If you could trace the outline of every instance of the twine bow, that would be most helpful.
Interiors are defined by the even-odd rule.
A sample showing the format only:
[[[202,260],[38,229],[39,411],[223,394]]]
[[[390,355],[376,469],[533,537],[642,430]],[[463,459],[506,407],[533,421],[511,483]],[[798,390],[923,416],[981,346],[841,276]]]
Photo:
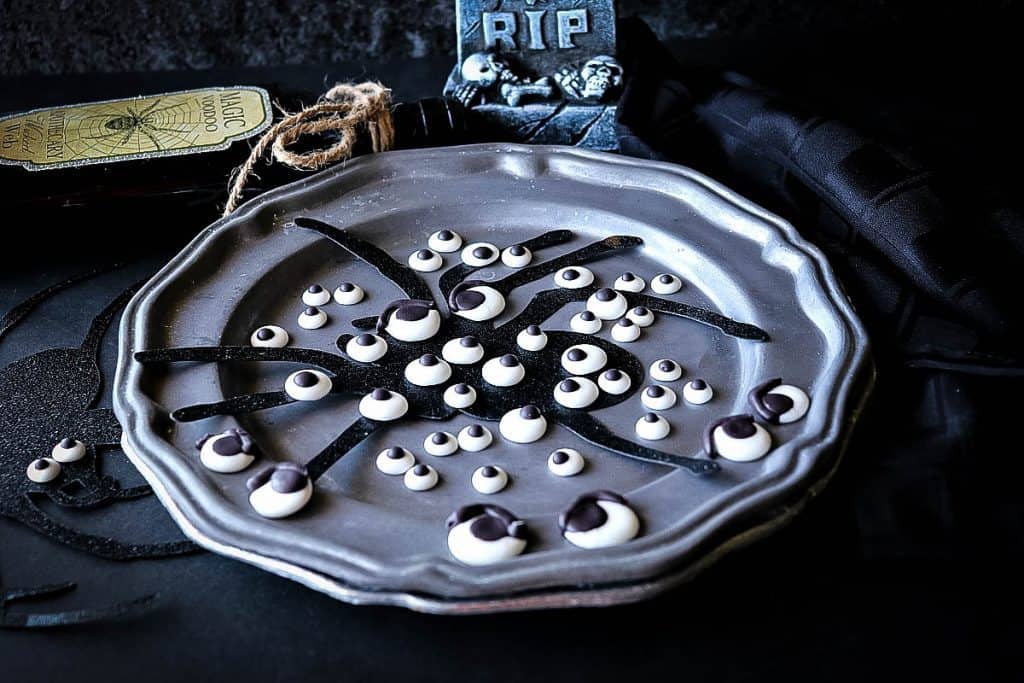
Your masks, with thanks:
[[[230,190],[222,216],[231,214],[241,201],[244,188],[256,165],[270,146],[274,159],[289,167],[302,170],[318,170],[332,163],[350,158],[362,126],[369,134],[373,152],[387,151],[394,142],[394,130],[391,112],[391,91],[379,83],[364,82],[357,84],[337,84],[328,91],[320,101],[293,114],[289,114],[266,131],[253,148],[248,158],[235,172],[229,184]],[[337,141],[327,147],[303,152],[292,151],[288,148],[305,135],[312,135],[332,132],[337,135]]]

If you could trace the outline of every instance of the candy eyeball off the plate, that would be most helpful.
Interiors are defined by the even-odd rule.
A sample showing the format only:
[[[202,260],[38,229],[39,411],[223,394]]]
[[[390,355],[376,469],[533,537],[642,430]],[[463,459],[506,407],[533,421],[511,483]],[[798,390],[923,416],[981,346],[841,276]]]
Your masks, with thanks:
[[[417,386],[434,386],[444,383],[450,378],[452,373],[451,368],[447,363],[430,352],[407,364],[404,373],[406,380]]]
[[[666,419],[650,411],[638,419],[635,425],[635,430],[639,438],[650,441],[665,439],[671,431],[670,425]]]
[[[289,397],[297,401],[313,401],[318,400],[330,393],[333,385],[331,378],[319,370],[306,369],[294,372],[285,380],[285,391]]]
[[[200,461],[206,468],[219,473],[234,473],[244,470],[255,460],[255,446],[249,434],[243,430],[232,428],[217,434],[207,434],[195,444],[200,453]]]
[[[253,347],[278,348],[286,347],[290,340],[290,336],[286,330],[276,325],[265,325],[256,329],[252,334],[250,338],[250,342]]]
[[[579,289],[590,286],[594,281],[594,273],[587,268],[579,266],[570,266],[562,268],[555,273],[554,277],[554,281],[557,286],[568,289]]]
[[[423,442],[424,450],[429,454],[434,456],[443,457],[451,455],[457,451],[459,447],[457,438],[452,434],[442,431],[436,431],[427,435]]]
[[[488,465],[476,469],[473,474],[471,481],[474,489],[479,493],[488,495],[500,492],[508,485],[508,476],[506,471],[497,466]]]
[[[374,362],[385,356],[388,350],[388,344],[383,338],[371,333],[363,333],[353,337],[347,341],[345,351],[348,356],[357,362],[368,363]]]
[[[671,359],[663,358],[653,362],[649,368],[649,372],[652,379],[661,382],[668,382],[680,379],[683,373],[682,367],[675,361]]]
[[[561,405],[568,408],[578,409],[588,407],[598,399],[600,393],[596,384],[592,381],[584,377],[575,377],[563,380],[556,385],[553,393],[556,401]]]
[[[503,415],[499,423],[499,429],[503,437],[509,441],[522,444],[532,443],[543,437],[547,430],[547,420],[535,405],[526,405],[521,408],[512,410]]]
[[[525,377],[525,368],[516,356],[512,354],[506,354],[500,357],[490,359],[482,366],[482,377],[489,384],[500,387],[506,387],[513,386],[521,382]]]
[[[566,349],[561,356],[561,363],[564,369],[574,375],[583,375],[598,371],[604,367],[607,362],[607,353],[599,347],[589,344],[579,344]]]
[[[478,452],[490,446],[493,440],[493,436],[488,428],[478,423],[475,423],[463,428],[459,433],[457,438],[459,447],[464,450],[471,452]]]
[[[603,323],[592,311],[586,310],[574,315],[570,321],[570,328],[574,331],[583,334],[595,334],[601,331]]]
[[[365,295],[364,291],[359,285],[349,282],[344,282],[334,290],[334,301],[340,305],[354,305],[360,303],[363,299]]]
[[[435,336],[441,327],[441,317],[432,302],[413,300],[403,300],[390,304],[382,314],[380,321],[383,325],[383,329],[390,334],[397,340],[409,342],[418,342],[427,340]]]
[[[404,473],[404,484],[409,490],[416,491],[426,491],[435,487],[439,480],[439,476],[436,470],[429,465],[420,463],[409,469]]]
[[[460,317],[477,322],[492,320],[501,314],[505,309],[506,301],[503,295],[492,287],[481,284],[477,281],[461,283],[453,289],[449,297],[449,306],[452,312]]]
[[[415,457],[411,452],[404,448],[395,446],[386,449],[380,452],[376,458],[376,466],[378,470],[387,475],[392,476],[402,475],[408,470],[416,464]]]
[[[599,491],[581,495],[559,517],[559,528],[564,538],[575,546],[586,549],[603,548],[623,544],[635,538],[639,532],[640,526],[639,518],[623,497],[610,491]]]
[[[474,336],[470,335],[450,340],[446,342],[442,349],[442,357],[450,363],[460,365],[470,365],[480,361],[483,357],[485,352],[478,339]]]
[[[85,444],[78,440],[71,438],[64,438],[52,447],[51,454],[51,458],[59,463],[68,463],[75,462],[83,458],[86,454],[87,450]]]
[[[677,276],[667,273],[663,273],[656,276],[651,282],[651,286],[653,291],[658,294],[672,294],[678,292],[682,286],[682,282]]]
[[[642,306],[638,306],[631,309],[627,314],[627,318],[642,328],[650,326],[655,320],[654,313],[646,307]]]
[[[581,454],[577,450],[569,448],[562,448],[550,453],[548,460],[548,468],[551,473],[557,476],[564,477],[568,477],[573,476],[581,472],[585,465],[585,460]]]
[[[658,385],[652,385],[645,388],[641,396],[641,400],[644,406],[650,410],[666,410],[674,406],[677,401],[677,395],[671,388]]]
[[[642,278],[631,272],[627,271],[618,277],[614,283],[614,289],[634,293],[638,293],[643,291],[646,287],[646,283]]]
[[[462,383],[458,383],[445,389],[443,396],[444,403],[452,408],[461,409],[467,408],[475,403],[477,396],[476,391],[472,386]]]
[[[502,262],[507,266],[514,268],[521,268],[530,264],[532,260],[532,253],[528,248],[522,245],[513,245],[503,250],[501,256]]]
[[[42,484],[51,482],[59,476],[62,468],[60,463],[51,458],[38,458],[30,463],[26,470],[26,474],[29,480],[35,483]]]
[[[712,457],[719,456],[735,462],[750,462],[762,458],[770,451],[772,444],[771,435],[748,414],[728,416],[712,422],[705,431],[704,438],[705,451]]]
[[[478,242],[467,245],[463,248],[461,254],[462,261],[468,265],[474,267],[481,267],[489,265],[497,260],[500,254],[498,248],[493,244],[482,242]]]
[[[404,416],[408,410],[408,403],[405,397],[398,393],[381,388],[376,388],[360,400],[359,409],[360,414],[368,419],[385,422],[395,420]]]
[[[806,392],[796,386],[783,384],[781,379],[777,378],[760,384],[749,392],[748,399],[751,405],[760,416],[767,421],[774,424],[787,424],[798,421],[806,415],[810,405],[810,399]]]
[[[631,387],[632,382],[628,374],[618,369],[613,368],[607,370],[600,375],[598,379],[599,388],[609,394],[614,395],[620,395],[626,393]]]
[[[548,342],[547,334],[537,325],[531,324],[517,334],[517,343],[520,348],[527,351],[536,352],[545,348]]]
[[[313,485],[304,467],[289,463],[278,463],[261,471],[246,482],[250,504],[257,513],[264,517],[276,519],[286,517],[296,513],[304,507],[312,497]]]
[[[611,288],[602,288],[591,294],[586,303],[586,308],[591,311],[599,318],[603,320],[613,320],[622,317],[628,309],[628,303],[626,299],[622,294]]]
[[[443,229],[432,233],[428,239],[428,246],[435,251],[443,253],[451,253],[457,251],[461,248],[463,241],[461,235],[451,230]]]
[[[324,326],[328,320],[328,316],[320,309],[314,306],[309,306],[302,311],[297,319],[297,323],[301,328],[309,330],[315,330]]]
[[[331,293],[318,284],[312,284],[302,294],[301,299],[304,305],[315,307],[323,306],[331,301]]]
[[[447,543],[450,552],[458,561],[471,566],[481,566],[503,561],[519,555],[524,551],[527,543],[527,529],[525,523],[507,510],[496,505],[484,504],[475,504],[460,508],[450,515],[446,522],[448,530]]]
[[[626,343],[636,341],[641,336],[641,328],[634,321],[627,317],[618,320],[612,328],[611,333],[612,338],[616,341]]]
[[[702,405],[708,403],[713,397],[714,393],[712,388],[704,379],[696,378],[686,383],[683,388],[683,397],[688,403],[696,405]]]
[[[409,256],[408,261],[409,266],[413,269],[420,272],[434,272],[441,268],[443,264],[443,259],[439,254],[431,249],[421,249],[414,252]]]

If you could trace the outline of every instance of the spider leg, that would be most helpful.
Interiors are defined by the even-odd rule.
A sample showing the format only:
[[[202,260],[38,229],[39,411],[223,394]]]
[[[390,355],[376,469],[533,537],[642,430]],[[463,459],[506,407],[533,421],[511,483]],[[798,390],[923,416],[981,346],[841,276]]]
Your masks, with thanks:
[[[315,366],[337,375],[345,370],[354,368],[347,359],[338,355],[324,351],[296,347],[274,348],[242,346],[211,346],[209,347],[174,347],[135,352],[135,359],[143,364],[152,363],[240,361],[262,361],[289,362]]]
[[[770,338],[767,332],[756,326],[751,324],[739,322],[718,313],[702,308],[678,302],[667,300],[652,296],[639,294],[624,294],[636,306],[643,306],[653,311],[684,318],[713,327],[730,336],[738,338],[762,342],[767,342]]]
[[[552,289],[539,292],[529,301],[521,312],[514,317],[497,328],[496,333],[500,335],[502,331],[517,331],[531,324],[541,324],[569,303],[586,300],[595,290],[594,286],[578,289]]]
[[[149,105],[143,109],[138,112],[137,114],[133,112],[132,107],[129,105],[126,107],[128,112],[135,118],[143,118],[152,112],[157,105],[163,100],[159,99],[156,99]]]
[[[151,607],[157,598],[155,594],[148,595],[129,601],[115,603],[108,606],[56,612],[38,613],[8,613],[6,608],[12,603],[59,595],[74,590],[76,586],[72,581],[58,584],[52,584],[30,589],[16,589],[0,593],[0,628],[19,629],[61,627],[129,616],[142,612]]]
[[[133,127],[120,141],[117,146],[122,146],[128,142],[133,134],[137,131]]]
[[[162,150],[163,148],[145,124],[138,126],[137,130],[147,137],[154,145],[157,150]]]
[[[305,465],[311,480],[316,480],[340,459],[375,431],[383,425],[379,422],[364,417],[360,417],[348,427],[333,441]]]
[[[207,404],[198,404],[178,409],[171,413],[171,418],[177,422],[192,422],[220,415],[235,415],[248,413],[271,408],[295,402],[285,391],[275,391],[262,393],[249,394]]]
[[[460,263],[448,269],[440,276],[439,285],[443,298],[447,300],[455,286],[481,267]],[[520,243],[533,253],[546,248],[567,242],[572,239],[572,231],[561,229],[546,232],[538,236]]]
[[[511,290],[556,272],[566,266],[577,266],[597,260],[619,251],[632,248],[643,244],[643,240],[636,236],[609,236],[604,239],[550,260],[519,270],[488,285],[507,295]]]

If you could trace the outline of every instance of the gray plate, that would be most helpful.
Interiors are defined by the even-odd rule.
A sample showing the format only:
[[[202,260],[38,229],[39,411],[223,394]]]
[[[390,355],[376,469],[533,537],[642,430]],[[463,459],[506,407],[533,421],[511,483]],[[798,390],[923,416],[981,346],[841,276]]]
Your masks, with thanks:
[[[690,169],[569,148],[480,145],[373,155],[268,193],[205,230],[138,293],[123,318],[115,400],[130,456],[187,534],[201,544],[352,602],[394,604],[435,612],[465,612],[611,603],[639,599],[679,582],[728,549],[780,523],[825,481],[838,459],[843,438],[866,393],[871,374],[864,332],[821,254],[781,220]],[[292,345],[329,350],[354,318],[377,314],[398,292],[371,269],[317,234],[283,225],[299,214],[319,218],[371,240],[402,262],[437,228],[452,227],[468,239],[505,246],[559,227],[574,231],[573,242],[537,255],[543,259],[615,233],[640,236],[645,246],[589,265],[604,284],[629,269],[649,279],[659,272],[675,272],[688,284],[670,299],[707,307],[769,331],[770,343],[737,340],[693,322],[661,316],[640,341],[625,346],[645,364],[667,355],[715,386],[715,399],[703,407],[680,404],[665,413],[674,430],[657,448],[699,458],[702,428],[716,417],[749,411],[745,394],[754,385],[775,375],[806,389],[813,399],[807,416],[795,424],[769,427],[777,447],[757,463],[722,462],[723,472],[711,478],[626,458],[586,444],[562,427],[552,427],[540,442],[526,446],[500,440],[486,451],[436,458],[422,452],[422,438],[438,424],[412,421],[373,435],[320,478],[313,502],[294,518],[263,520],[248,505],[244,481],[258,466],[238,475],[215,474],[201,467],[192,443],[204,433],[240,425],[251,432],[268,459],[306,462],[357,416],[355,402],[331,398],[311,404],[293,404],[234,419],[227,416],[179,426],[168,419],[170,410],[252,391],[280,389],[285,376],[297,367],[285,364],[178,364],[168,368],[139,365],[132,352],[166,346],[244,344],[259,324],[280,324],[292,334]],[[462,566],[447,554],[444,519],[457,506],[487,499],[525,518],[534,535],[525,555],[487,568]],[[556,523],[558,513],[581,492],[607,488],[625,495],[643,519],[642,535],[628,544],[600,550],[580,550],[561,540]],[[327,304],[331,322],[317,332],[298,329],[299,293],[312,282],[331,288],[343,280],[360,282],[369,296],[354,308]],[[405,445],[440,471],[441,485],[417,494],[374,469],[376,452],[395,443]],[[616,433],[635,440],[632,424],[643,412],[638,392],[622,403],[593,413]],[[546,455],[560,446],[576,447],[588,457],[583,474],[562,480],[547,473]],[[483,464],[501,464],[513,483],[498,495],[480,496],[470,486],[471,471]],[[547,278],[513,292],[504,321],[535,293],[552,285]],[[551,317],[545,327],[566,329],[572,306]],[[454,433],[471,420],[459,416],[442,427]],[[506,272],[500,264],[477,273],[483,280]],[[424,276],[436,290],[437,273]]]

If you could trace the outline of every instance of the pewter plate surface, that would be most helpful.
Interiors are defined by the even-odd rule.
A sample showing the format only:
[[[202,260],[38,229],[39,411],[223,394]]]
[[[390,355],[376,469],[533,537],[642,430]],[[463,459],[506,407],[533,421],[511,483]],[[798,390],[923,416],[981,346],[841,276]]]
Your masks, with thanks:
[[[869,372],[866,337],[822,255],[782,221],[690,169],[569,148],[478,145],[373,155],[268,193],[205,230],[140,291],[123,316],[115,401],[130,455],[187,534],[212,550],[255,564],[350,602],[396,604],[432,612],[464,612],[612,603],[644,598],[688,576],[725,550],[786,518],[832,471]],[[400,293],[369,267],[318,234],[284,224],[299,215],[319,218],[374,242],[402,263],[435,229],[452,228],[469,240],[506,246],[554,229],[569,228],[573,241],[537,255],[538,262],[613,234],[639,236],[644,246],[588,265],[605,285],[627,269],[649,279],[659,272],[677,273],[687,285],[667,298],[708,308],[767,330],[769,343],[738,340],[694,322],[661,316],[638,342],[623,345],[646,365],[660,357],[673,357],[687,369],[683,380],[703,376],[715,389],[715,399],[703,407],[680,404],[664,413],[674,429],[656,448],[700,458],[702,428],[717,417],[749,411],[745,395],[752,386],[776,375],[809,391],[811,411],[797,424],[770,427],[776,448],[753,464],[721,460],[722,472],[709,478],[607,452],[554,425],[540,442],[520,446],[497,438],[488,450],[437,458],[423,452],[422,437],[438,427],[454,433],[472,421],[462,415],[442,424],[410,420],[377,433],[338,462],[318,482],[312,503],[291,519],[271,520],[258,516],[248,504],[244,481],[261,463],[238,475],[217,474],[202,468],[193,445],[202,434],[240,425],[252,433],[267,460],[306,462],[358,416],[356,401],[333,398],[183,425],[169,420],[170,410],[244,393],[278,389],[297,365],[260,363],[140,365],[132,352],[160,347],[248,343],[249,334],[262,323],[285,326],[294,345],[333,351],[338,334],[354,332],[352,319],[376,314]],[[474,502],[492,502],[513,511],[527,522],[533,534],[526,554],[490,567],[464,567],[447,553],[445,519],[456,507]],[[643,520],[642,534],[630,543],[600,550],[577,549],[560,538],[556,517],[579,493],[606,488],[625,495]],[[368,295],[357,307],[325,306],[331,321],[319,331],[296,326],[301,291],[312,282],[332,288],[345,279],[362,284]],[[388,445],[404,445],[439,471],[442,483],[429,492],[413,492],[375,469],[375,455]],[[635,441],[633,423],[644,411],[637,391],[622,403],[593,413],[613,431]],[[587,456],[587,468],[577,477],[557,478],[547,472],[546,456],[557,447],[575,447]],[[479,495],[469,483],[475,467],[499,463],[512,477],[508,489],[491,496]],[[514,291],[499,323],[517,313],[535,292],[552,287],[550,277]],[[579,306],[569,305],[544,324],[562,330]],[[508,272],[500,263],[475,275],[485,280]],[[447,254],[444,266],[455,265],[458,254]],[[436,289],[437,272],[424,277]]]

